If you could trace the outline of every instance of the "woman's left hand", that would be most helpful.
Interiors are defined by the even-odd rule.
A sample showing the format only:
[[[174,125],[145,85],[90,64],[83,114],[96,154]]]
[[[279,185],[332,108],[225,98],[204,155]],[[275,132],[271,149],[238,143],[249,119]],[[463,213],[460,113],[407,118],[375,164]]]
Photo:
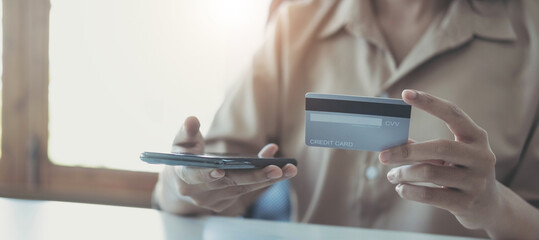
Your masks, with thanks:
[[[496,158],[490,147],[486,131],[477,125],[470,117],[454,104],[426,93],[413,90],[405,90],[402,94],[403,100],[414,107],[421,109],[443,120],[455,136],[455,140],[435,140],[417,143],[412,142],[380,152],[379,159],[384,164],[399,164],[403,166],[393,168],[386,176],[390,182],[397,185],[396,190],[402,198],[432,205],[447,210],[453,214],[464,227],[471,229],[486,229],[491,223],[492,219],[496,219],[497,211],[501,206],[500,184],[495,177],[495,168]],[[414,182],[432,183],[441,187],[432,187],[413,185]]]

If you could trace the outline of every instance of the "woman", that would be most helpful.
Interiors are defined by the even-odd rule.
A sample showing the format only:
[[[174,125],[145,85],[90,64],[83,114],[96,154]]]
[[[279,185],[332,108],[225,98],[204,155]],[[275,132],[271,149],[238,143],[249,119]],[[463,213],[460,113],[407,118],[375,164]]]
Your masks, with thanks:
[[[340,1],[302,1],[285,5],[269,30],[265,43],[255,56],[249,73],[229,94],[215,118],[208,136],[204,140],[199,131],[197,118],[188,118],[174,142],[174,151],[199,153],[205,151],[248,152],[271,158],[277,151],[277,142],[281,156],[297,158],[299,168],[289,165],[281,169],[271,166],[261,170],[242,172],[189,168],[167,168],[161,173],[154,197],[162,209],[180,214],[208,214],[241,215],[269,185],[284,179],[291,179],[292,220],[303,222],[481,237],[531,239],[539,238],[539,210],[528,202],[538,202],[539,133],[530,131],[539,99],[539,48],[539,2],[535,1],[383,0],[344,0]],[[307,147],[304,143],[304,96],[306,92],[315,92],[401,98],[413,106],[410,133],[410,143],[380,153]],[[415,182],[431,183],[442,187],[419,186]],[[529,150],[522,151],[529,134]]]

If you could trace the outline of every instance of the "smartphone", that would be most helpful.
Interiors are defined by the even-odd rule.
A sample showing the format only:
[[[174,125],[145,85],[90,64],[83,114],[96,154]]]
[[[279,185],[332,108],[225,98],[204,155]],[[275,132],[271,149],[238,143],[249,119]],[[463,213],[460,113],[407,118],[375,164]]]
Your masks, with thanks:
[[[152,164],[160,164],[176,166],[180,165],[183,166],[202,167],[206,168],[227,169],[260,169],[270,165],[275,165],[281,168],[289,163],[297,166],[297,160],[290,158],[259,158],[256,156],[248,156],[236,154],[206,153],[202,155],[198,155],[185,153],[170,153],[148,152],[144,152],[140,155],[140,159],[145,162]]]

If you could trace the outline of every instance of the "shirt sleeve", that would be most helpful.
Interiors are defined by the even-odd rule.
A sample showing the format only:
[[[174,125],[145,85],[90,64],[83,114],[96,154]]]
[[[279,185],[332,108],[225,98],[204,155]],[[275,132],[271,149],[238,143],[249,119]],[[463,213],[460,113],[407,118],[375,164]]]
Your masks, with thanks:
[[[264,43],[254,56],[251,63],[243,77],[230,89],[224,101],[215,116],[205,140],[207,152],[222,152],[255,154],[266,144],[271,142],[278,143],[279,115],[279,109],[281,81],[280,77],[281,67],[281,38],[284,24],[284,20],[279,13],[276,19],[267,26]]]

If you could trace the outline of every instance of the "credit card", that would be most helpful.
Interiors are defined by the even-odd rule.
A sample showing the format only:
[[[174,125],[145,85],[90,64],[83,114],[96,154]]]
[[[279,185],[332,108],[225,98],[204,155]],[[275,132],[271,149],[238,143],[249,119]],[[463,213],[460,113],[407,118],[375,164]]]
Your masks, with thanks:
[[[306,145],[311,146],[358,150],[376,151],[378,152],[392,147],[406,144],[408,140],[411,111],[411,106],[400,99],[355,96],[313,93],[306,93],[306,104],[305,119],[306,123],[305,140]]]

